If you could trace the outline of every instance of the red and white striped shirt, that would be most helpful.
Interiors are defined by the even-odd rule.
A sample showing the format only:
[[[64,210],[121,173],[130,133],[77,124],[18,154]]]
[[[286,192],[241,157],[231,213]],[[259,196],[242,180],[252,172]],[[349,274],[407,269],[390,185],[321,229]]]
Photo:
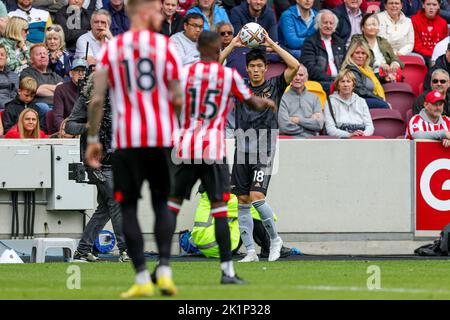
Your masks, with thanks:
[[[175,48],[168,38],[160,34],[145,30],[143,31],[129,31],[119,35],[105,44],[97,57],[98,64],[97,69],[107,69],[111,86],[110,96],[112,111],[112,147],[116,149],[149,147],[173,147],[172,133],[179,127],[169,94],[169,82],[173,80],[179,80],[182,72],[182,65]]]
[[[176,138],[177,150],[177,156],[182,159],[198,159],[221,160],[225,157],[226,153],[225,146],[225,126],[227,113],[229,109],[230,92],[240,101],[251,99],[251,92],[238,72],[234,69],[225,67],[217,62],[208,62],[200,61],[185,67],[182,81],[185,99],[181,115],[181,129],[178,140]]]
[[[408,139],[412,139],[412,134],[419,131],[423,132],[442,131],[440,130],[450,131],[450,118],[446,116],[442,116],[442,121],[437,124],[433,124],[425,120],[421,115],[422,114],[418,114],[412,117],[407,128],[407,132],[406,137]]]

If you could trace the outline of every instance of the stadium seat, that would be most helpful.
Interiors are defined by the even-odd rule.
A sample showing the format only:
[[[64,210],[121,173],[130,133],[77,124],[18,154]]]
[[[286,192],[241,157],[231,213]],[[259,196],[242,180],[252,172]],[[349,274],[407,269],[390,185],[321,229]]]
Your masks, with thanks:
[[[409,83],[403,82],[398,83],[391,83],[383,84],[384,89],[386,98],[386,102],[390,103],[393,109],[400,111],[402,117],[406,122],[406,115],[409,109],[411,110],[415,99],[415,95]]]
[[[63,250],[63,254],[66,262],[72,262],[73,255],[77,247],[77,243],[76,240],[68,238],[36,238],[33,242],[32,247],[32,251],[30,259],[30,262],[39,263],[44,263],[45,259],[46,251],[51,248],[58,248]]]
[[[325,102],[327,98],[326,92],[323,89],[322,85],[319,82],[315,81],[307,81],[305,84],[305,85],[308,90],[309,91],[315,94],[319,97],[320,100],[322,105],[322,110]]]
[[[404,81],[410,84],[412,88],[416,97],[420,94],[420,85],[423,81],[428,70],[426,66],[421,58],[416,56],[399,56],[399,59],[406,65],[402,71],[404,77]]]
[[[46,114],[45,116],[47,131],[49,135],[54,134],[52,133],[56,132],[54,126],[54,114],[53,110],[49,110]]]
[[[326,92],[323,89],[321,84],[319,82],[313,81],[307,81],[305,84],[306,87],[309,92],[316,94],[319,98],[320,99],[322,106],[322,110],[325,102],[327,98]],[[290,89],[291,85],[290,85],[286,88],[285,92],[286,92]]]
[[[369,13],[378,13],[380,10],[380,2],[376,1],[368,1],[367,4],[367,8],[366,12]]]
[[[294,136],[284,135],[278,135],[278,139],[283,140],[287,140],[296,138]]]
[[[386,138],[394,139],[401,135],[405,133],[406,126],[401,114],[398,110],[392,109],[369,109],[375,129],[374,136],[382,136]]]
[[[284,63],[276,62],[272,62],[268,64],[268,69],[265,75],[265,79],[267,80],[271,78],[279,75],[284,72],[285,68],[286,70],[286,66]]]

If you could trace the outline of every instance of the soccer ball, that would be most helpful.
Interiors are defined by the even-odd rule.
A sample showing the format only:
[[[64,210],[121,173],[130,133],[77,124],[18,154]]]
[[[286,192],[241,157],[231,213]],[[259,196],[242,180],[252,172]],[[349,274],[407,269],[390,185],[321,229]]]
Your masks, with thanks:
[[[240,32],[240,38],[243,43],[248,47],[252,48],[256,47],[260,45],[264,42],[264,34],[263,29],[259,24],[252,22],[248,23],[243,26]]]

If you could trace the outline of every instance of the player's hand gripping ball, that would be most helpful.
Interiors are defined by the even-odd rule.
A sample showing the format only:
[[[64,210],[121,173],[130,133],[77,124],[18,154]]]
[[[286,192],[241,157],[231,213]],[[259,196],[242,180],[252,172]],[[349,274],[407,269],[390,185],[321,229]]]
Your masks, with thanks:
[[[252,22],[244,25],[241,30],[239,34],[241,40],[246,46],[250,48],[254,48],[260,45],[264,42],[264,30],[259,24]]]

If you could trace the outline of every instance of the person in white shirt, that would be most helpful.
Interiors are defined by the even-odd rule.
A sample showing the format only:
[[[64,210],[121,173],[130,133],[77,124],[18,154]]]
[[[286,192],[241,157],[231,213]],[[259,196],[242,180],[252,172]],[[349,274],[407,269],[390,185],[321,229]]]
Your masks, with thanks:
[[[200,54],[197,48],[197,42],[200,35],[203,30],[204,26],[203,18],[200,14],[196,13],[190,13],[185,18],[184,27],[184,31],[181,31],[171,36],[170,38],[177,48],[179,56],[183,65],[191,64],[200,60]]]
[[[434,65],[437,59],[442,55],[446,53],[448,45],[450,42],[450,36],[447,37],[437,43],[433,51],[431,60],[433,65]]]
[[[75,58],[86,58],[86,53],[87,43],[89,43],[87,58],[88,62],[91,59],[95,59],[101,48],[104,43],[113,38],[111,31],[110,33],[111,18],[110,14],[105,9],[101,9],[94,12],[91,18],[91,31],[90,31],[83,35],[77,40],[76,47]]]
[[[402,10],[402,0],[383,0],[385,3],[385,10],[377,14],[380,25],[379,26],[379,33],[378,35],[388,40],[392,47],[394,53],[398,56],[411,54],[414,46],[414,29],[410,18],[406,17]]]

